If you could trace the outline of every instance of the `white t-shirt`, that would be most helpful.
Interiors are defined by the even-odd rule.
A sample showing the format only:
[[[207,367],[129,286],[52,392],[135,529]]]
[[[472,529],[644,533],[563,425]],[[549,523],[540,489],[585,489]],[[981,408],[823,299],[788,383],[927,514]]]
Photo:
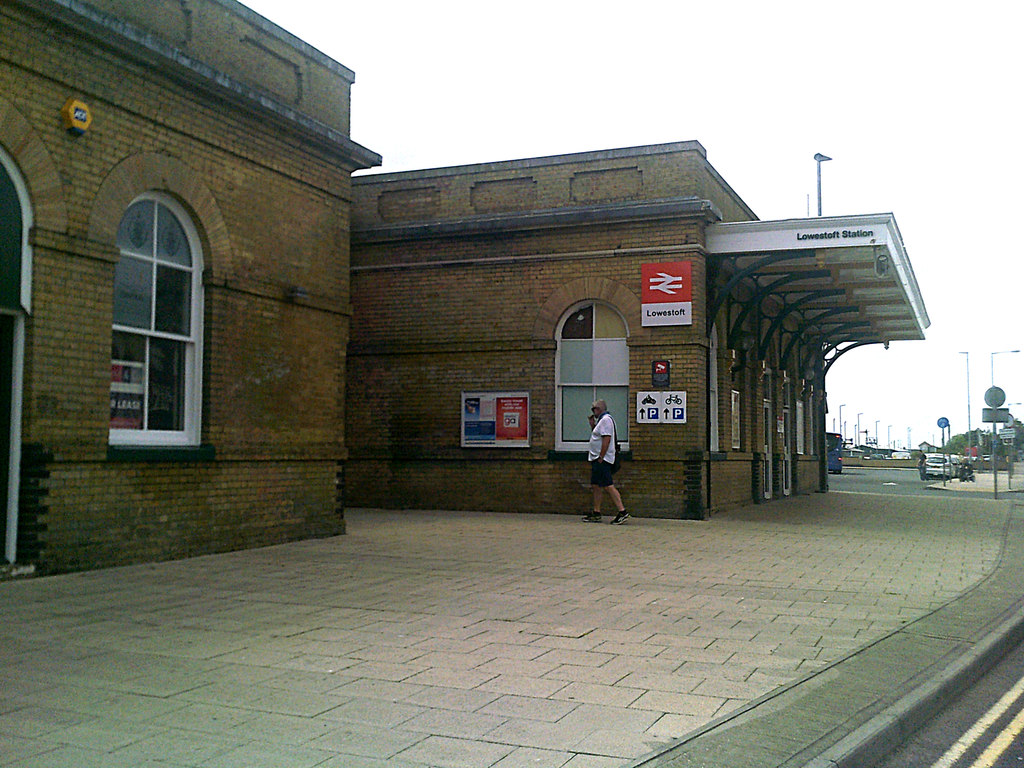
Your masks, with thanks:
[[[598,419],[593,429],[589,442],[588,458],[591,462],[598,459],[600,455],[604,436],[609,435],[611,439],[603,460],[612,465],[615,460],[615,444],[614,423],[610,414],[606,412]]]

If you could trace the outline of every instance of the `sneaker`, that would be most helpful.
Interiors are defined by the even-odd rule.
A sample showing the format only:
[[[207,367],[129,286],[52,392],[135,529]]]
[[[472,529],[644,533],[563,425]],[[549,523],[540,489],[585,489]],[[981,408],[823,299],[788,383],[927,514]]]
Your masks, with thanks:
[[[602,523],[602,516],[599,514],[593,513],[583,516],[582,520],[585,522],[594,523]]]
[[[628,513],[624,510],[619,512],[616,516],[611,522],[612,525],[620,525],[625,523],[630,517]]]

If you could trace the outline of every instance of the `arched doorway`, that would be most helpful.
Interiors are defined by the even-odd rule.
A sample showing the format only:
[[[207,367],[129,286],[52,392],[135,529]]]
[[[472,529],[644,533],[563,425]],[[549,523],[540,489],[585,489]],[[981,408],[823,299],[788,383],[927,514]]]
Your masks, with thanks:
[[[16,561],[17,551],[19,471],[21,455],[21,427],[25,318],[29,305],[31,266],[27,234],[31,225],[31,216],[26,187],[9,156],[0,148],[0,497],[5,509],[4,557],[9,564]]]

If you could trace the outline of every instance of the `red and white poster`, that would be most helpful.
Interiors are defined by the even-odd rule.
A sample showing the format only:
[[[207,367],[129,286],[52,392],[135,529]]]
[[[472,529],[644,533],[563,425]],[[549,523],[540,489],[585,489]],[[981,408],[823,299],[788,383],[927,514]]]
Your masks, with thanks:
[[[462,393],[462,428],[461,447],[530,448],[530,400],[528,392],[496,392],[479,391]]]
[[[529,436],[528,429],[528,400],[524,397],[497,397],[496,402],[496,438],[497,442],[513,440],[527,440]]]
[[[662,263],[641,265],[641,276],[642,326],[677,325],[692,325],[692,264],[688,261]]]
[[[144,380],[144,365],[140,363],[121,361],[113,361],[111,367],[110,406],[110,429],[143,429],[143,401],[145,389]]]

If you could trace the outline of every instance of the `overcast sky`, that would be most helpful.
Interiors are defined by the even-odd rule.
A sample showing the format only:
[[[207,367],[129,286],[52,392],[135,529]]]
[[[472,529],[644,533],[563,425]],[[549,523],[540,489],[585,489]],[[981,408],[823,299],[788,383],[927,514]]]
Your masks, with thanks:
[[[842,404],[848,438],[859,425],[882,444],[940,440],[937,418],[948,417],[954,435],[967,430],[969,369],[971,427],[978,427],[994,360],[995,378],[1011,404],[1024,402],[1024,354],[991,354],[1024,348],[1024,279],[1020,187],[1024,174],[1019,53],[1024,4],[1016,2],[805,2],[575,2],[520,0],[514,3],[392,0],[243,0],[246,5],[353,70],[352,139],[384,156],[382,170],[395,171],[688,140],[700,141],[711,163],[763,221],[816,214],[815,152],[834,158],[822,165],[823,213],[828,216],[894,212],[931,319],[926,341],[857,349],[836,362],[827,379],[830,430]],[[1017,417],[1024,417],[1024,405],[1010,405]]]

